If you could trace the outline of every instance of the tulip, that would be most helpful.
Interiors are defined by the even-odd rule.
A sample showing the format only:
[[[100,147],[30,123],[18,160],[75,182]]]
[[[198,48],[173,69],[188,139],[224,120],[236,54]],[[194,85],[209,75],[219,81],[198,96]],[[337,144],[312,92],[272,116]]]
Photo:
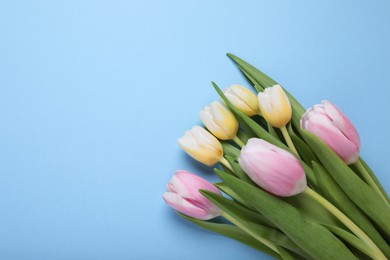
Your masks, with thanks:
[[[295,195],[304,191],[307,185],[305,173],[303,168],[298,160],[293,155],[286,151],[261,139],[255,138],[250,138],[247,145],[242,148],[238,161],[241,167],[248,176],[258,185],[265,190],[275,195],[282,197],[287,197]]]
[[[232,85],[232,86],[224,90],[224,94],[229,101],[239,110],[245,114],[249,116],[253,116],[260,113],[258,101],[256,96],[253,92],[246,88],[242,86],[238,85]]]
[[[232,139],[236,136],[238,128],[238,122],[233,114],[227,107],[223,105],[218,102],[214,102],[209,105],[203,109],[199,114],[201,120],[207,129],[216,137],[222,140],[228,140]]]
[[[200,189],[209,191],[221,195],[218,189],[211,183],[190,172],[184,171],[176,171],[174,175],[167,186],[167,192],[163,194],[163,198],[168,205],[180,212],[191,217],[203,220],[208,220],[221,215],[220,209],[214,205],[199,192]]]
[[[301,128],[307,130],[320,138],[341,158],[348,164],[354,163],[359,159],[360,143],[360,138],[354,126],[349,120],[338,108],[328,101],[322,101],[321,104],[316,105],[307,110],[300,120]]]
[[[292,112],[291,106],[288,98],[280,85],[277,84],[271,87],[266,88],[264,91],[259,93],[258,96],[259,105],[261,113],[265,120],[269,122],[273,127],[282,128],[291,120]]]
[[[179,146],[193,158],[198,161],[208,166],[211,166],[222,160],[223,156],[223,149],[221,143],[211,134],[203,128],[198,126],[194,126],[191,130],[186,130],[184,136],[178,139]]]

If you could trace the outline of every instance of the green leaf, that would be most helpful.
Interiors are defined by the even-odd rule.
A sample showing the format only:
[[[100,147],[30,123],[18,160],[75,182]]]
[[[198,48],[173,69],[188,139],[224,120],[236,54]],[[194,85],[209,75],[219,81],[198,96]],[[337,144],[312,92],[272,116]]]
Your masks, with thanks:
[[[336,238],[331,232],[322,226],[309,220],[305,215],[300,212],[290,204],[262,190],[244,182],[234,177],[232,177],[216,169],[216,172],[222,180],[246,201],[252,204],[258,211],[272,222],[295,243],[310,255],[312,259],[322,259],[326,260],[341,259],[357,259],[341,241]]]
[[[349,243],[351,245],[367,255],[371,255],[372,251],[370,247],[365,243],[363,242],[358,238],[354,235],[348,232],[341,228],[335,226],[329,225],[323,225],[326,227],[333,233],[337,236],[341,238],[345,241]]]
[[[255,210],[250,204],[246,202],[236,193],[228,186],[223,183],[224,182],[220,182],[218,183],[214,183],[215,186],[224,193],[226,194],[239,203],[249,209],[253,211],[255,211]],[[268,221],[267,225],[272,227],[272,223]]]
[[[283,200],[294,206],[298,210],[306,215],[310,220],[319,224],[341,225],[339,221],[326,209],[311,197],[304,193],[302,193],[291,197],[281,198]]]
[[[252,221],[252,213],[248,214],[248,210],[234,202],[217,194],[204,190],[199,191],[208,199],[217,206],[224,212],[223,216],[227,214],[229,216],[229,220],[234,220],[238,225],[242,226],[242,230],[249,230],[262,238],[270,241],[277,245],[284,247],[302,256],[307,257],[307,254],[294,243],[283,233],[276,229],[265,226]]]
[[[390,209],[383,201],[376,192],[363,181],[346,165],[343,160],[329,148],[324,142],[314,135],[306,131],[302,131],[302,135],[306,142],[312,149],[321,162],[326,167],[327,171],[343,190],[348,197],[364,212],[388,235],[390,234]]]
[[[245,145],[249,139],[255,136],[251,136],[246,133],[246,132],[239,129],[237,133],[237,136]]]
[[[280,140],[279,136],[278,135],[275,130],[269,122],[267,122],[268,132],[277,139]]]
[[[348,197],[343,191],[337,183],[330,177],[328,172],[324,168],[323,166],[313,161],[313,169],[316,175],[318,180],[320,193],[329,201],[333,204],[339,209],[365,232],[389,259],[390,257],[390,249],[386,242],[367,218],[361,211]]]
[[[252,237],[237,227],[229,224],[223,224],[204,221],[189,217],[185,215],[178,213],[181,217],[205,229],[222,235],[231,238],[247,245],[260,251],[272,256],[277,259],[283,259],[276,253],[270,249],[266,246],[262,244]]]
[[[213,184],[215,185],[221,190],[232,198],[238,202],[240,202],[241,205],[234,204],[234,206],[239,212],[239,214],[244,215],[245,221],[254,223],[269,227],[276,228],[275,225],[262,215],[253,208],[249,208],[244,204],[248,204],[228,186],[224,183],[222,182],[218,182],[220,183]],[[229,199],[229,203],[231,202]]]
[[[314,174],[312,170],[305,162],[298,158],[298,159],[303,167],[306,175],[307,177],[308,183],[309,183],[311,187],[316,188],[317,186],[317,182]]]
[[[244,75],[251,83],[257,92],[260,92],[264,90],[264,88],[260,85],[247,73],[243,70],[240,71],[244,74]]]
[[[296,135],[292,128],[291,124],[289,124],[287,129],[288,129],[289,134],[298,152],[302,159],[307,165],[311,166],[311,162],[314,161],[318,160],[317,159],[311,149],[305,142],[301,140],[301,138]]]
[[[224,155],[226,155],[230,156],[234,158],[238,158],[240,155],[240,149],[236,148],[235,146],[231,144],[227,141],[221,141],[221,144],[223,148]]]
[[[253,66],[246,62],[240,58],[228,52],[227,56],[235,62],[239,67],[242,71],[249,75],[249,77],[253,80],[264,88],[272,86],[276,84],[277,84],[277,82]]]
[[[390,199],[387,193],[376,176],[372,170],[364,160],[360,157],[359,159],[363,166],[367,171],[369,174],[371,178],[377,186],[384,196],[389,202],[390,204]],[[362,174],[354,165],[350,165],[353,167],[354,171],[359,173],[360,176],[362,176]]]
[[[237,161],[236,162],[235,158],[229,156],[225,156],[228,161],[232,167],[235,174],[238,177],[242,180],[253,185],[254,184],[253,182],[248,176],[241,168]]]

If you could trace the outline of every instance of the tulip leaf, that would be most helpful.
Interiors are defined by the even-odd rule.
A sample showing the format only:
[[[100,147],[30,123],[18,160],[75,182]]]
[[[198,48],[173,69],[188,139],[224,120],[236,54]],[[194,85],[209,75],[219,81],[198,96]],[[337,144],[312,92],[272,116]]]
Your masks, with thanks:
[[[338,185],[329,175],[324,167],[318,163],[313,161],[313,168],[314,172],[317,177],[319,185],[320,193],[329,201],[333,204],[339,209],[356,224],[366,233],[388,258],[390,258],[390,249],[386,242],[367,218],[360,210],[348,197],[342,190]]]
[[[254,185],[253,181],[249,178],[247,174],[242,170],[239,164],[233,157],[227,156],[226,157],[226,158],[232,167],[234,172],[236,173],[234,174],[242,180],[253,185]]]
[[[359,159],[363,166],[367,171],[369,175],[381,192],[388,201],[390,204],[390,199],[387,193],[376,176],[372,170],[364,160],[360,157]],[[353,165],[350,166],[353,167],[356,173],[357,171],[359,175],[362,176],[362,174],[358,168]]]
[[[251,210],[255,210],[250,204],[246,202],[236,193],[228,186],[223,183],[224,182],[220,182],[218,183],[214,183],[215,186],[220,190],[242,205]],[[268,222],[269,225],[272,223]]]
[[[244,201],[244,200],[228,186],[224,183],[223,182],[219,182],[214,184],[216,187],[228,195],[236,201],[241,205],[235,205],[235,206],[241,213],[245,215],[245,220],[248,222],[259,224],[270,227],[276,228],[275,225],[262,215],[249,205],[250,206],[244,205],[249,203],[245,202]]]
[[[388,235],[390,235],[390,209],[383,201],[375,191],[363,181],[345,164],[343,160],[328,147],[324,142],[314,135],[306,131],[302,131],[302,135],[306,142],[312,149],[321,162],[326,167],[327,171],[343,190],[348,197],[364,212]]]
[[[220,164],[220,165],[224,172],[225,171],[227,174],[234,175],[236,174],[230,169],[224,165],[222,164]]]
[[[251,136],[246,133],[245,131],[239,130],[238,129],[237,136],[245,145],[249,139],[253,137],[254,137],[256,136]]]
[[[240,154],[240,149],[237,148],[233,145],[226,141],[221,141],[221,144],[223,148],[224,155],[226,155],[230,156],[234,158],[238,158]]]
[[[259,236],[268,240],[279,246],[281,246],[293,252],[302,256],[307,257],[306,253],[294,243],[283,233],[276,229],[252,222],[252,218],[248,218],[248,214],[246,209],[240,206],[236,203],[230,200],[219,195],[205,190],[199,191],[208,199],[218,207],[225,213],[222,215],[227,214],[243,227],[250,230],[255,233]]]
[[[253,80],[263,87],[266,88],[277,84],[277,82],[253,66],[246,62],[240,58],[228,52],[227,56],[231,59],[239,66],[240,70],[241,70],[250,76],[251,82]]]
[[[247,245],[260,251],[272,256],[277,259],[282,259],[279,254],[275,253],[275,252],[252,237],[234,225],[217,223],[206,221],[199,220],[182,214],[178,213],[181,217],[205,229],[222,235],[231,238]]]
[[[277,139],[281,140],[280,139],[277,133],[270,123],[268,122],[267,121],[268,132]]]
[[[222,180],[246,201],[252,204],[258,211],[272,222],[295,243],[310,255],[312,259],[323,259],[327,260],[340,259],[357,259],[342,242],[338,239],[328,230],[319,224],[312,221],[293,206],[279,198],[251,185],[244,182],[234,177],[228,175],[216,169],[216,172]]]
[[[244,73],[255,85],[257,84],[264,88],[273,86],[279,84],[267,75],[256,68],[235,55],[228,53],[227,56],[237,64],[239,69],[244,72]],[[292,107],[292,122],[295,127],[298,128],[300,127],[300,121],[301,117],[305,111],[303,107],[288,91],[284,89],[288,97]]]
[[[311,197],[304,193],[302,193],[297,195],[280,199],[287,202],[292,205],[301,212],[303,213],[314,222],[321,224],[327,224],[341,226],[340,222],[326,209]]]
[[[359,250],[367,255],[371,255],[372,251],[372,249],[365,243],[354,235],[341,228],[335,226],[329,225],[323,225],[327,228],[333,233],[337,236],[341,238],[348,243]]]
[[[292,128],[291,124],[289,124],[287,129],[292,140],[300,156],[305,163],[310,166],[312,161],[316,161],[317,159],[311,149],[305,142],[301,140],[301,138],[296,135]]]
[[[261,92],[265,89],[255,81],[248,73],[243,70],[240,70],[244,75],[251,83],[257,92]]]
[[[311,187],[315,188],[317,187],[317,183],[316,178],[312,170],[305,162],[300,159],[299,159],[301,164],[304,169],[304,171],[306,175],[308,182],[309,183]]]

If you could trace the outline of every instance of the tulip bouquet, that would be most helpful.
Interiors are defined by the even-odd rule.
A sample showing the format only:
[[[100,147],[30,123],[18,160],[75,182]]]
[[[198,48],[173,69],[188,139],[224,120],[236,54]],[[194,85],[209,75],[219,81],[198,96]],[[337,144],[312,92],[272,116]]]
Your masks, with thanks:
[[[270,77],[236,56],[228,54],[258,93],[236,84],[223,91],[216,84],[212,83],[222,101],[212,103],[199,113],[205,128],[196,125],[177,141],[181,148],[196,160],[208,166],[220,165],[215,171],[221,181],[213,184],[187,171],[177,171],[167,186],[167,191],[163,196],[164,200],[184,218],[206,229],[237,240],[279,259],[390,259],[390,199],[372,171],[359,155],[360,141],[357,131],[345,115],[332,103],[325,101],[305,111],[299,102]]]

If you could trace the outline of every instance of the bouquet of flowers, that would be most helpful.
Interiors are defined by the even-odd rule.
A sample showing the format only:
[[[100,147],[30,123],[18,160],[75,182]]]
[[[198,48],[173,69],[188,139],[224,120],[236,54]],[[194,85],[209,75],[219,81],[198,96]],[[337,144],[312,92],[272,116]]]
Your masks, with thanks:
[[[234,85],[223,91],[216,84],[212,83],[222,102],[213,102],[199,113],[205,128],[196,125],[178,140],[179,146],[194,159],[208,166],[220,163],[221,167],[213,169],[222,181],[213,184],[188,171],[177,171],[172,178],[163,197],[167,204],[179,212],[182,217],[206,229],[237,240],[279,259],[390,259],[390,200],[374,173],[359,155],[360,140],[356,129],[344,114],[334,105],[326,100],[306,111],[298,101],[270,77],[238,57],[228,54],[251,84],[258,94],[240,85]]]

